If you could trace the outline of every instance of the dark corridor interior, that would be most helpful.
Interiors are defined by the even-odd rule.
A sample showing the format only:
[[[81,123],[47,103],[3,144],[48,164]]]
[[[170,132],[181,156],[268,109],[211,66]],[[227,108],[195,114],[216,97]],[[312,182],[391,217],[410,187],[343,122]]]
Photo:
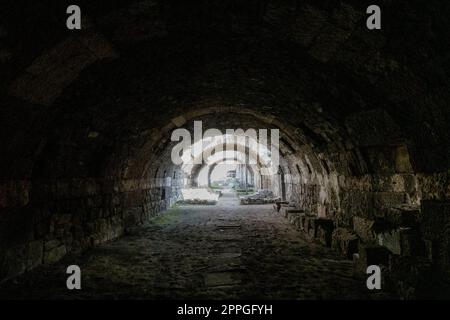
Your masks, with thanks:
[[[368,1],[256,0],[146,0],[74,1],[81,10],[81,30],[67,27],[69,1],[0,1],[0,299],[118,298],[131,299],[450,299],[450,3],[442,0],[379,0],[382,28],[371,30],[366,26]],[[201,122],[203,133],[210,129],[223,139],[196,153],[195,143],[181,163],[173,162],[174,132],[188,132],[196,142],[196,125]],[[269,148],[226,144],[227,129],[268,129]],[[67,290],[67,266],[78,265],[82,274],[82,290]],[[381,290],[366,287],[368,265],[381,269]],[[265,170],[276,154],[280,157],[275,171]],[[215,177],[226,164],[232,167],[221,180]],[[279,132],[279,142],[275,143],[275,132]],[[249,165],[242,158],[256,160]]]

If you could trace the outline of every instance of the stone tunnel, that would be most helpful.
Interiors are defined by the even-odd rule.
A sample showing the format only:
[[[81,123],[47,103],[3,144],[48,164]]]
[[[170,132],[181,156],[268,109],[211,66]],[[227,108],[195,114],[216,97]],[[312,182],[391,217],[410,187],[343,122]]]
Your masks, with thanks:
[[[350,298],[379,297],[366,289],[366,266],[381,265],[384,298],[450,298],[450,179],[450,37],[450,6],[443,1],[378,0],[382,13],[382,30],[368,30],[366,25],[368,1],[252,0],[191,0],[77,1],[82,11],[82,30],[68,30],[65,25],[67,1],[26,2],[15,0],[0,3],[0,172],[0,298],[22,297],[25,291],[38,297],[69,295],[66,287],[40,292],[34,284],[65,276],[65,266],[76,263],[86,275],[84,297],[111,297],[114,283],[134,284],[132,265],[141,265],[149,281],[147,292],[140,284],[126,292],[116,292],[121,297],[256,297],[249,293],[261,288],[261,296],[275,298],[340,298],[340,290],[334,290],[331,283],[352,277]],[[269,205],[237,205],[233,195],[224,194],[214,206],[178,206],[184,188],[196,185],[199,171],[210,165],[208,176],[224,155],[211,165],[203,163],[187,168],[170,160],[175,143],[171,138],[175,129],[184,129],[194,135],[194,121],[201,121],[204,129],[279,129],[279,168],[267,176],[260,173],[263,164],[258,162],[246,168],[256,189],[267,189],[280,198],[278,210]],[[183,269],[198,268],[213,268],[206,274],[194,273],[200,279],[195,290]],[[160,258],[175,250],[184,258],[167,261]],[[211,237],[219,242],[206,241],[201,249],[188,243]],[[260,269],[271,275],[266,283],[256,275]],[[218,264],[235,266],[224,271],[211,263],[220,260]],[[307,284],[310,275],[320,278],[320,284]],[[214,238],[229,231],[228,242]],[[105,285],[95,274],[105,272]],[[167,284],[161,292],[155,282]],[[289,288],[289,282],[298,284],[295,290]],[[236,144],[229,151],[236,154]]]

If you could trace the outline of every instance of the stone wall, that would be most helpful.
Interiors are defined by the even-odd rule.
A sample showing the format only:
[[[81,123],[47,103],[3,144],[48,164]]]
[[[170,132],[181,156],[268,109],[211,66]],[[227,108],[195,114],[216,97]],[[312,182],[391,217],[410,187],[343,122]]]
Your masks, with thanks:
[[[450,199],[449,178],[449,173],[444,172],[439,174],[369,174],[357,177],[345,176],[340,176],[336,179],[324,179],[325,184],[320,184],[315,181],[309,182],[292,181],[287,189],[292,191],[287,198],[299,208],[316,215],[335,219],[341,226],[351,226],[353,217],[358,216],[370,219],[384,218],[391,208],[404,204],[419,207],[422,200],[443,200]]]
[[[385,286],[403,298],[427,298],[427,292],[442,291],[443,297],[450,288],[450,213],[450,171],[433,174],[368,174],[357,177],[341,176],[336,180],[337,184],[318,184],[314,181],[298,183],[301,179],[294,180],[291,184],[290,202],[297,208],[284,208],[284,215],[310,238],[332,247],[354,261],[357,268],[364,272],[369,263],[382,266]]]
[[[181,179],[162,178],[150,180],[124,180],[118,181],[103,179],[84,179],[26,182],[22,181],[1,183],[0,212],[0,280],[10,278],[40,265],[56,262],[69,252],[79,251],[116,238],[122,235],[128,227],[142,224],[161,211],[165,209],[179,199]]]

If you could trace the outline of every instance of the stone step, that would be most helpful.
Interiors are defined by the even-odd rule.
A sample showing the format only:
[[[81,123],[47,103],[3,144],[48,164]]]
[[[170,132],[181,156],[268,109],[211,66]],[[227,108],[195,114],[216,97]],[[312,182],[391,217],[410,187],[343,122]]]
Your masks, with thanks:
[[[287,201],[276,201],[274,205],[274,209],[275,208],[278,213],[283,205],[287,205],[290,203]]]
[[[295,206],[291,205],[282,205],[279,211],[283,217],[287,218],[287,211],[290,210],[298,210]]]
[[[292,209],[286,211],[287,218],[289,222],[298,228],[299,228],[300,221],[300,217],[305,215],[305,211],[304,210],[296,209]]]
[[[315,221],[316,217],[311,215],[306,214],[306,215],[301,217],[301,229],[307,236],[307,237],[311,239],[315,237]]]
[[[406,256],[427,257],[427,252],[425,243],[418,232],[418,231],[412,228],[407,228],[403,227],[396,229],[377,233],[377,243],[382,246],[386,247],[388,249],[394,254],[399,255]]]
[[[299,216],[300,214],[304,214],[305,212],[305,211],[300,209],[294,208],[289,208],[284,210],[285,219],[286,217],[289,221],[295,217]]]
[[[385,247],[390,250],[393,254],[401,255],[426,256],[426,249],[424,241],[421,238],[420,233],[416,225],[417,219],[413,219],[409,216],[403,220],[399,219],[409,214],[416,214],[409,211],[400,211],[395,224],[384,219],[371,220],[366,218],[358,217],[353,217],[353,230],[363,243],[368,244],[377,244]],[[412,226],[410,227],[399,227],[400,224],[407,224]],[[403,212],[409,212],[406,214]]]

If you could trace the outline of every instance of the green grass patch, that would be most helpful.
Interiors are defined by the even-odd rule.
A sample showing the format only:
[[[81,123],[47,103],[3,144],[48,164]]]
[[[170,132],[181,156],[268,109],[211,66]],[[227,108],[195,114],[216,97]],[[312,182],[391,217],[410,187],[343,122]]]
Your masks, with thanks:
[[[178,222],[180,218],[180,212],[181,212],[178,206],[174,207],[172,206],[171,208],[155,217],[156,218],[152,219],[152,223],[159,225],[164,225]]]

